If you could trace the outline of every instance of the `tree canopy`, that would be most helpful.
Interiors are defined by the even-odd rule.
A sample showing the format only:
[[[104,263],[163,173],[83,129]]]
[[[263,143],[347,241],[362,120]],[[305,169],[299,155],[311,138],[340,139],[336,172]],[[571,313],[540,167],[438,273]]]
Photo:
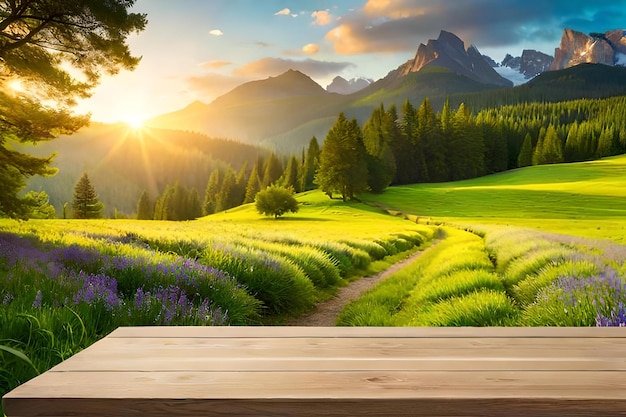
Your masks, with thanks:
[[[332,197],[333,192],[341,195],[344,201],[354,199],[356,194],[367,190],[368,169],[366,158],[366,151],[360,127],[355,119],[349,121],[344,114],[340,113],[337,120],[327,135],[321,150],[320,161],[316,177],[316,182],[322,191]]]
[[[61,134],[71,134],[88,123],[88,116],[74,115],[71,110],[79,98],[87,98],[103,73],[115,74],[121,69],[133,69],[141,59],[132,55],[127,44],[127,37],[132,33],[142,31],[147,23],[146,14],[128,13],[135,0],[0,0],[0,182],[4,185],[0,189],[0,213],[12,217],[24,217],[28,211],[28,200],[19,198],[18,194],[24,187],[26,178],[36,175],[54,175],[55,169],[50,167],[52,157],[34,157],[15,149],[15,145],[51,140]]]
[[[256,195],[255,202],[256,208],[259,213],[277,218],[288,212],[298,213],[298,203],[294,196],[294,192],[292,188],[287,188],[277,185],[273,185],[260,192]]]

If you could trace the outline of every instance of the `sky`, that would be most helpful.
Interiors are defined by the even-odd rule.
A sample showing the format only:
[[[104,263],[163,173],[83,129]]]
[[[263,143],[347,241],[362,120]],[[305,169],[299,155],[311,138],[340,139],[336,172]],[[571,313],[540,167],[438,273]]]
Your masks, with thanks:
[[[146,119],[181,109],[197,100],[207,103],[242,83],[279,75],[289,69],[301,70],[325,88],[337,74],[347,79],[361,77],[377,80],[414,56],[419,44],[438,37],[440,30],[450,31],[499,62],[509,53],[518,57],[524,49],[534,49],[553,55],[565,27],[587,33],[626,28],[626,0],[601,1],[559,0],[174,0],[137,0],[132,11],[147,14],[148,26],[142,33],[131,35],[128,41],[133,54],[143,58],[134,71],[122,71],[114,77],[104,76],[91,97],[81,102],[75,111],[82,113],[91,112],[93,121],[110,123]]]

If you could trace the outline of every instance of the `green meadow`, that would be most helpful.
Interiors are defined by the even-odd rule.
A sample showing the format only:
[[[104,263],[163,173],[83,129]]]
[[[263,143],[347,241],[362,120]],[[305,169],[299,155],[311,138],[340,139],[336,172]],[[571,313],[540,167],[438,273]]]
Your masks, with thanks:
[[[212,325],[281,324],[285,319],[311,310],[316,302],[326,300],[351,281],[379,271],[404,252],[425,248],[422,255],[346,307],[337,320],[338,325],[412,326],[564,326],[625,325],[624,308],[626,301],[624,227],[626,223],[626,155],[592,162],[531,167],[463,182],[392,187],[379,195],[361,195],[362,203],[331,200],[319,190],[297,195],[301,211],[278,219],[260,216],[250,204],[194,221],[180,222],[124,220],[0,220],[0,392],[6,392],[84,348],[120,325]]]
[[[381,195],[364,195],[362,200],[381,207],[416,215],[421,219],[459,223],[486,223],[529,227],[554,232],[597,238],[608,238],[620,243],[626,243],[626,156],[619,156],[589,162],[534,166],[470,180],[449,183],[412,185],[387,188]]]
[[[471,180],[442,184],[424,184],[389,188],[383,194],[362,196],[367,203],[414,221],[442,225],[443,238],[409,266],[395,274],[346,307],[338,319],[338,325],[411,326],[587,326],[626,325],[625,309],[626,299],[626,230],[626,155],[591,162],[537,166]]]

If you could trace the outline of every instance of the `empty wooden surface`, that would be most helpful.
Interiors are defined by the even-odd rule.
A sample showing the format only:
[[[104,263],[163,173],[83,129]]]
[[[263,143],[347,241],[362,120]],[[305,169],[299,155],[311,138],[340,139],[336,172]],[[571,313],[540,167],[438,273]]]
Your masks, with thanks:
[[[626,328],[352,328],[330,327],[133,327],[118,329],[92,346],[4,396],[4,409],[9,417],[44,416],[349,416],[597,416],[626,415]]]

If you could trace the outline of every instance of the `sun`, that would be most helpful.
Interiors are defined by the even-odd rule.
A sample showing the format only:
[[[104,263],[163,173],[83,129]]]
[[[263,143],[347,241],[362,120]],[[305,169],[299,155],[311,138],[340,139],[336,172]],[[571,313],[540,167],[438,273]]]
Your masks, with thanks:
[[[128,125],[131,129],[135,130],[139,130],[143,128],[144,126],[145,120],[146,119],[141,116],[137,115],[128,115],[124,117],[123,122]]]

